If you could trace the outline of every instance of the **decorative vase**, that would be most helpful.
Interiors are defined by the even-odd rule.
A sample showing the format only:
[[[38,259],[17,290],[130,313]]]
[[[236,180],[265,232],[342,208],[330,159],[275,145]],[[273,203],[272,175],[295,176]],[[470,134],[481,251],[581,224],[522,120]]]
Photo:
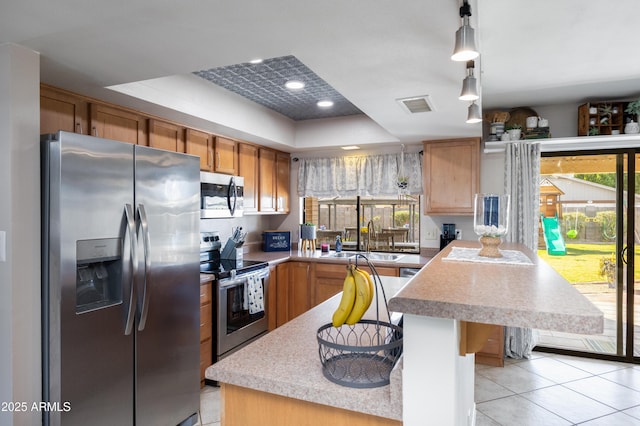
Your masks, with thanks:
[[[497,258],[502,256],[498,248],[502,241],[501,239],[508,231],[509,220],[510,198],[508,194],[499,195],[495,194],[476,194],[474,202],[474,231],[479,237],[482,247],[479,253],[480,256]]]
[[[501,237],[481,236],[479,240],[482,245],[482,247],[478,253],[480,256],[498,258],[503,257],[498,248],[502,241]]]
[[[625,134],[635,134],[640,133],[640,127],[639,123],[633,121],[629,121],[625,126],[624,131]]]

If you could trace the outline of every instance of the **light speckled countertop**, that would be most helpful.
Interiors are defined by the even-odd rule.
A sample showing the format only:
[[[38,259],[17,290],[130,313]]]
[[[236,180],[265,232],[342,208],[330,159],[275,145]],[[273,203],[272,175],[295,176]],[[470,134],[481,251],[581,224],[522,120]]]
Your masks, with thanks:
[[[552,268],[523,245],[503,243],[499,249],[521,251],[532,261],[533,265],[494,264],[447,260],[443,260],[454,247],[480,248],[479,242],[455,241],[446,247],[395,296],[389,302],[389,308],[393,311],[433,317],[457,319],[466,321],[586,334],[598,334],[603,332],[603,313],[582,295]]]
[[[330,381],[324,377],[318,352],[317,331],[321,326],[331,321],[333,313],[339,302],[339,294],[297,317],[207,369],[205,376],[209,379],[292,398],[398,420],[402,420],[402,393],[401,364],[397,365],[392,373],[389,385],[370,389],[358,389],[341,386]],[[407,282],[409,278],[381,277],[388,298],[397,292]],[[375,308],[373,304],[364,318],[375,318]]]

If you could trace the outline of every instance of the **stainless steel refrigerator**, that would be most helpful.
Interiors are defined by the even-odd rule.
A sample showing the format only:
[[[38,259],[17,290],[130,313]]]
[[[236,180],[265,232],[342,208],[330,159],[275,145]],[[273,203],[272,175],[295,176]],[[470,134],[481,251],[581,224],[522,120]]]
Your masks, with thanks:
[[[50,403],[43,414],[44,425],[76,426],[119,425],[158,426],[196,423],[199,404],[199,227],[200,204],[199,163],[197,157],[65,132],[42,136],[43,251],[42,255],[43,359],[43,400]]]

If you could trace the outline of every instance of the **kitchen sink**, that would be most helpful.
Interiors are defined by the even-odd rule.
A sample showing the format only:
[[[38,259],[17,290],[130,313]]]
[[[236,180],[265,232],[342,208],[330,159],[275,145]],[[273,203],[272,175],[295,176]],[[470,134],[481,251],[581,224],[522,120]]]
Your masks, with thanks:
[[[335,252],[337,253],[332,253],[327,256],[327,257],[344,258],[348,258],[353,257],[357,254],[354,253],[342,252]]]
[[[403,254],[399,254],[377,253],[365,253],[364,255],[370,260],[396,261],[400,259],[400,258],[404,256]]]
[[[369,260],[374,261],[376,260],[381,261],[396,261],[403,257],[403,254],[378,253],[350,252],[339,252],[335,253],[331,253],[326,257],[343,258],[352,258],[359,254],[366,256]]]

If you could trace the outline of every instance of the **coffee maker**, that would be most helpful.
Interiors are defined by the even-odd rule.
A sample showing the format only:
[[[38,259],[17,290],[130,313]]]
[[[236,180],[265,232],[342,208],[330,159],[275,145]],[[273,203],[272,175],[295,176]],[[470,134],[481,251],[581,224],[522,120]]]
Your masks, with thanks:
[[[456,235],[455,224],[442,224],[442,233],[440,237],[440,247],[441,251],[447,244],[456,239]]]

